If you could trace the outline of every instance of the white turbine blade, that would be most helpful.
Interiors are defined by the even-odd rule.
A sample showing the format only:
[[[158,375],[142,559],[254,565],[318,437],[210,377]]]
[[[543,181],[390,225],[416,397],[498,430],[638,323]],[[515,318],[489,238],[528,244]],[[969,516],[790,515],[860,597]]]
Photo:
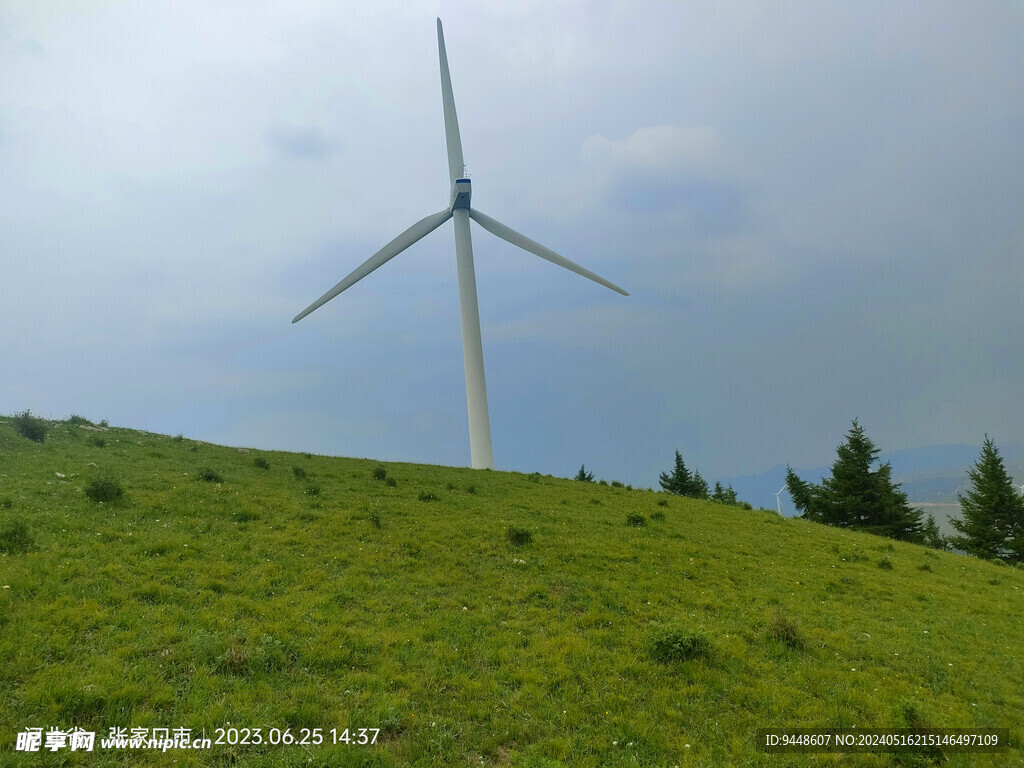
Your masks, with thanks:
[[[470,208],[469,213],[470,217],[488,231],[512,244],[566,269],[589,279],[628,297],[628,292],[588,270],[490,217],[483,214],[476,209]]]
[[[293,319],[292,324],[297,322],[366,276],[446,222],[453,216],[450,210],[444,210],[426,217],[410,227],[382,248],[369,259]]]
[[[464,173],[464,164],[462,148],[448,64],[441,20],[437,18],[437,27],[443,105],[447,150],[451,181],[462,178]]]

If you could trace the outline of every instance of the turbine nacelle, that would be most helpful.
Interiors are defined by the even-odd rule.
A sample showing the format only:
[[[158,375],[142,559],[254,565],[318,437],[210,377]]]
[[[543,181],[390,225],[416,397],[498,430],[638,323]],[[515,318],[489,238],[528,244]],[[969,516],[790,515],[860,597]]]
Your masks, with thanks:
[[[469,178],[460,178],[453,181],[449,210],[453,211],[460,208],[465,209],[470,209],[471,191],[471,183]]]

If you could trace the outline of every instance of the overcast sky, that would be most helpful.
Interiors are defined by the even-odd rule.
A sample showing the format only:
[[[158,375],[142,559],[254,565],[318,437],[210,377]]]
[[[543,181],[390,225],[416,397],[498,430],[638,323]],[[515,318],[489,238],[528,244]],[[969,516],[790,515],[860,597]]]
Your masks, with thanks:
[[[757,473],[775,464],[825,466],[856,416],[881,449],[1024,439],[1024,5],[1010,2],[833,3],[337,2],[0,2],[0,413],[79,414],[120,425],[228,444],[466,466],[469,453],[453,229],[446,225],[298,324],[290,319],[406,227],[447,204],[449,191],[434,17],[442,17],[474,206],[630,291],[626,298],[510,246],[472,225],[496,468],[571,476],[582,462],[606,479],[653,486],[677,449],[708,478]]]

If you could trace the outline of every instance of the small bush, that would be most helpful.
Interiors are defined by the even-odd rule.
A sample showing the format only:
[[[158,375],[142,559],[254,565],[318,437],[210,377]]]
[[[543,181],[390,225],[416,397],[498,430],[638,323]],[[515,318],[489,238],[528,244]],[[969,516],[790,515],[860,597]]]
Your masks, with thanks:
[[[270,468],[270,465],[266,458],[262,456],[256,456],[253,461],[253,465],[258,469],[267,470]]]
[[[74,414],[69,417],[68,423],[72,425],[82,425],[93,426],[92,422],[84,417]]]
[[[204,482],[219,483],[223,483],[223,477],[218,472],[211,468],[207,467],[202,469],[198,472],[197,477]]]
[[[107,419],[103,419],[102,421],[101,419],[99,426],[105,428],[109,428],[109,423]]]
[[[893,565],[891,561],[888,557],[882,557],[878,562],[878,568],[886,570],[893,570]]]
[[[436,501],[437,497],[433,493],[429,492],[420,492],[418,499],[422,502]]]
[[[95,503],[101,503],[114,501],[123,498],[124,494],[124,490],[118,481],[110,477],[101,477],[91,481],[84,491],[86,496]]]
[[[683,627],[677,626],[669,626],[657,630],[651,637],[649,643],[649,652],[652,659],[661,663],[671,663],[693,659],[708,658],[712,655],[713,649],[712,644],[704,635],[690,631]]]
[[[373,478],[379,481],[383,481],[387,478],[387,473],[386,468],[382,465],[377,465],[373,470]]]
[[[476,489],[475,485],[470,485],[466,487],[466,492],[471,494],[475,494],[477,489]]]
[[[598,481],[598,484],[604,486],[608,486],[608,482],[603,479],[602,479]]]
[[[661,521],[665,520],[665,514],[659,510],[651,514],[651,519],[655,521]]]
[[[666,499],[662,499],[658,500],[657,505],[663,507],[667,507],[668,503]]]
[[[516,546],[522,546],[532,542],[532,532],[526,529],[515,526],[509,526],[506,532],[506,536],[510,543]]]
[[[184,438],[182,433],[179,433],[172,438],[176,442],[183,442]]]
[[[312,459],[312,454],[308,452],[307,452],[303,454],[304,458],[308,460],[308,459]]]
[[[792,619],[780,613],[775,613],[769,623],[768,632],[769,636],[783,643],[791,648],[798,650],[805,648],[807,643],[798,626]]]
[[[393,488],[397,486],[397,481],[392,477],[387,477],[385,480],[385,486]]]
[[[14,416],[14,423],[17,430],[22,436],[35,442],[41,443],[44,442],[46,433],[46,423],[41,419],[32,415],[29,410],[27,410]]]
[[[624,487],[622,483],[618,481],[612,481],[611,483],[611,487],[620,488]]]
[[[306,470],[299,466],[293,466],[292,470],[293,474],[296,479],[305,479],[307,476]]]
[[[28,551],[33,547],[34,543],[27,524],[22,519],[12,518],[0,522],[0,552],[12,554]]]
[[[918,566],[918,570],[926,572],[932,572],[932,568],[930,564],[925,563]]]
[[[646,526],[647,522],[645,516],[635,513],[631,513],[626,516],[626,521],[629,526],[640,527]]]
[[[92,439],[92,444],[96,447],[101,448],[105,447],[106,442],[104,438],[100,437],[96,437]]]

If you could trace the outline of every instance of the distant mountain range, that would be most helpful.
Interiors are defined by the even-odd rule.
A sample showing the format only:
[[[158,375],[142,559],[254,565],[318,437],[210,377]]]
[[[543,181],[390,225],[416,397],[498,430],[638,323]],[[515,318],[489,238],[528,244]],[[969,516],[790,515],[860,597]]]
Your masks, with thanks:
[[[969,486],[967,470],[977,462],[982,447],[961,444],[920,447],[881,454],[880,461],[891,463],[893,479],[900,483],[910,502],[941,504],[957,504],[957,492],[964,492]],[[754,507],[776,508],[775,492],[785,484],[786,465],[777,465],[759,475],[720,479],[723,485],[731,485],[740,500],[750,502]],[[1016,482],[1024,482],[1024,442],[1010,442],[997,445],[1007,470]],[[794,468],[798,476],[809,482],[820,483],[822,478],[831,476],[831,466],[809,469]],[[784,515],[793,516],[796,512],[787,492],[783,491],[780,497]]]

